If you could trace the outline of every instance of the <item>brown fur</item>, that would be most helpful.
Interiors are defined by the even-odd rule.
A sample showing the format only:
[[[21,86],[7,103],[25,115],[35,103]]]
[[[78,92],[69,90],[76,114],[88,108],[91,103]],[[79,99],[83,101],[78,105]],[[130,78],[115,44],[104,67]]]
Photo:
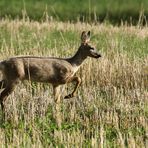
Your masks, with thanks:
[[[0,95],[0,101],[2,109],[4,109],[4,103],[8,95],[12,92],[19,81],[27,80],[46,83],[50,83],[52,84],[54,89],[55,101],[58,102],[60,101],[59,95],[57,91],[58,86],[62,84],[65,84],[71,82],[76,82],[76,85],[72,93],[66,96],[65,98],[69,98],[75,96],[76,91],[81,82],[80,78],[76,76],[74,76],[76,72],[84,60],[89,56],[95,58],[97,58],[102,57],[96,51],[93,47],[91,47],[88,43],[90,36],[90,32],[86,33],[87,32],[82,32],[81,39],[82,42],[81,45],[76,53],[73,57],[65,59],[63,58],[43,57],[26,56],[14,57],[8,59],[1,62],[0,63],[0,70],[2,71],[3,75],[3,79],[0,83],[0,89],[4,88],[4,89]]]

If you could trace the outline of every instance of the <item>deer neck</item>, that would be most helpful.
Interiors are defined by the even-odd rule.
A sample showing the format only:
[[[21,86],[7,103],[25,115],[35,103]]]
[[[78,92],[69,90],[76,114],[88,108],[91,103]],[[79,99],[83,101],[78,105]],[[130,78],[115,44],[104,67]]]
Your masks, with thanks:
[[[81,49],[82,48],[79,48],[75,55],[72,57],[66,60],[74,67],[74,68],[78,70],[78,69],[87,57],[85,54],[84,56],[84,54]]]

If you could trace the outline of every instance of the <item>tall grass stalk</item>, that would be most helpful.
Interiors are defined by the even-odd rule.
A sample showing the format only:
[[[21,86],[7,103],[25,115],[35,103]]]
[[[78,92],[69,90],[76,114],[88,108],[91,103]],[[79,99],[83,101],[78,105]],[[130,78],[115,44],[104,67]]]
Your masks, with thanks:
[[[63,100],[61,108],[62,118],[62,126],[60,129],[57,125],[54,118],[54,102],[52,94],[52,89],[51,85],[26,82],[17,86],[14,93],[12,93],[6,101],[6,111],[7,122],[0,122],[0,143],[1,147],[103,147],[146,147],[147,143],[148,111],[148,94],[147,90],[148,86],[148,27],[140,28],[136,26],[128,26],[114,27],[110,25],[99,24],[93,25],[78,22],[74,24],[70,23],[64,23],[55,21],[38,23],[27,20],[16,20],[12,21],[4,19],[0,23],[0,60],[5,59],[10,56],[23,55],[33,55],[46,56],[67,57],[73,55],[76,51],[80,43],[80,35],[83,30],[91,30],[93,35],[92,40],[96,47],[101,52],[102,56],[101,60],[88,59],[80,69],[78,73],[82,79],[82,83],[77,95],[75,98],[68,100]],[[72,89],[73,85],[67,85],[61,87],[63,97]]]

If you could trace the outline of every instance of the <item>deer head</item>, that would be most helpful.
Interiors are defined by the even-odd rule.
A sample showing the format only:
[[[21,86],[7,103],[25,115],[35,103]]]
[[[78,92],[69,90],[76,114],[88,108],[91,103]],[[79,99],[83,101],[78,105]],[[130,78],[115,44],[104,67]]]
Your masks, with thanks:
[[[82,52],[82,54],[86,56],[87,57],[88,56],[94,58],[98,58],[102,56],[97,52],[96,48],[92,46],[89,44],[90,38],[90,31],[86,32],[87,31],[83,31],[81,35],[81,44],[80,48]]]

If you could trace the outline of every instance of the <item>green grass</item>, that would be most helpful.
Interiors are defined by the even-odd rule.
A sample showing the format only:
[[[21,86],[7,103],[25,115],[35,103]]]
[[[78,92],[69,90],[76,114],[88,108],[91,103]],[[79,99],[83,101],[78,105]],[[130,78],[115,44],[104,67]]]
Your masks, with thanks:
[[[30,18],[34,20],[42,20],[51,19],[51,16],[54,20],[67,21],[76,21],[78,20],[90,22],[95,21],[101,21],[107,20],[115,24],[120,24],[121,20],[126,21],[129,23],[134,22],[132,23],[137,24],[139,19],[140,12],[144,13],[147,18],[148,16],[148,1],[146,0],[114,0],[82,0],[81,1],[77,0],[73,1],[74,0],[55,0],[57,1],[51,0],[41,0],[43,1],[37,0],[1,0],[0,3],[0,16],[3,17],[7,16],[13,18],[21,17],[21,18],[27,15]],[[146,23],[144,19],[144,24]]]
[[[147,99],[148,95],[147,89],[148,79],[148,46],[147,27],[133,26],[125,26],[115,27],[105,24],[93,24],[91,25],[78,22],[74,24],[72,23],[65,23],[53,21],[40,23],[21,20],[11,20],[5,19],[0,22],[0,61],[11,56],[22,55],[31,55],[65,57],[73,56],[80,44],[80,35],[83,30],[91,30],[92,34],[91,42],[96,45],[97,50],[102,54],[102,58],[98,60],[88,58],[78,73],[82,80],[82,83],[75,98],[68,100],[63,100],[60,109],[62,121],[61,127],[57,126],[54,100],[52,94],[52,89],[51,85],[25,82],[17,86],[14,93],[11,94],[6,101],[6,122],[0,121],[0,146],[5,147],[89,147],[142,147],[146,146],[147,140],[147,133],[148,103]],[[72,85],[62,86],[62,98],[73,89]]]

